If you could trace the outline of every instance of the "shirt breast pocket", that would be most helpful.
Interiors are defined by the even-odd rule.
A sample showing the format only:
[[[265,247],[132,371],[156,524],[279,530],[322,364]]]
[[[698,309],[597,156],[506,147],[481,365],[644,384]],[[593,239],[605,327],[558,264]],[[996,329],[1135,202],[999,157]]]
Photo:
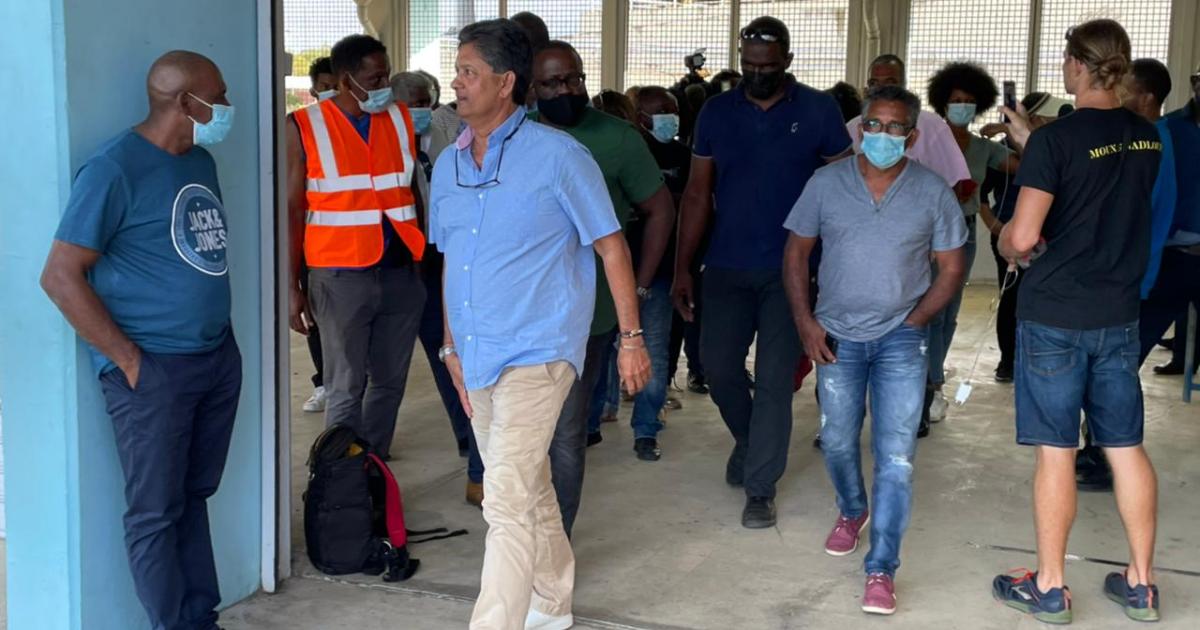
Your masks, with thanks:
[[[502,240],[520,243],[530,243],[540,241],[569,226],[569,222],[557,196],[550,188],[540,187],[531,191],[527,203],[506,204],[496,218],[495,228]]]
[[[476,213],[470,208],[468,203],[460,199],[451,198],[441,201],[438,206],[437,224],[448,238],[460,230],[469,229],[471,224],[476,220]]]

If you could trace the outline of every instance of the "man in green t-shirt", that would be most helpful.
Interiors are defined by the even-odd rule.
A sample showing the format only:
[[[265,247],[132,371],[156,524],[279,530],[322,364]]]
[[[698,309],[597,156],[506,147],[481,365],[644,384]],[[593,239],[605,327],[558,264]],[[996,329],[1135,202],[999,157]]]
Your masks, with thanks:
[[[590,107],[581,57],[569,43],[551,40],[535,54],[533,89],[539,110],[531,118],[567,132],[589,150],[601,169],[619,222],[624,228],[634,205],[644,214],[645,232],[639,266],[636,270],[638,294],[644,301],[649,295],[654,276],[674,225],[674,210],[672,200],[656,162],[638,131],[631,124]],[[562,514],[565,531],[570,534],[579,505],[583,479],[589,404],[601,370],[607,365],[614,339],[618,332],[622,340],[643,335],[642,331],[618,331],[614,305],[602,264],[597,267],[596,301],[583,372],[569,394],[558,422],[550,451],[552,477]],[[645,339],[651,354],[652,376],[648,388],[660,384],[664,391],[668,380],[666,373],[666,340],[659,344],[661,352],[656,352],[651,338]],[[637,445],[658,454],[656,440]],[[626,359],[618,347],[618,362]]]

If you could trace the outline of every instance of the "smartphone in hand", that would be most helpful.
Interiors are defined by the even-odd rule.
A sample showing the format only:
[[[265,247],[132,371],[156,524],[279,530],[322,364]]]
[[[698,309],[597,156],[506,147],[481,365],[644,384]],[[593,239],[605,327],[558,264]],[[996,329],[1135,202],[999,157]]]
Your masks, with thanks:
[[[827,347],[836,360],[837,357],[838,345],[838,340],[827,333],[825,337],[825,343]]]
[[[1003,81],[1003,105],[1014,112],[1017,108],[1016,85],[1015,81]],[[1007,115],[1003,115],[1002,118],[1005,123],[1009,122],[1009,119]]]

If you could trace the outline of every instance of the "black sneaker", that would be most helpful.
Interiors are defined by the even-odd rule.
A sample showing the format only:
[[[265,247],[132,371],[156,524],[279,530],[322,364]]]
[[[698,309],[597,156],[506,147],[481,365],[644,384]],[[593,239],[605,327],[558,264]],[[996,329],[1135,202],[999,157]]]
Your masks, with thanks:
[[[1153,373],[1157,375],[1169,376],[1182,375],[1184,371],[1184,366],[1182,362],[1172,361],[1159,365],[1153,367]]]
[[[815,449],[821,450],[822,444],[821,438],[819,432],[814,439],[812,444]]]
[[[999,364],[995,370],[994,374],[995,381],[998,383],[1012,383],[1014,379],[1013,365]]]
[[[1106,577],[1104,585],[1104,592],[1111,600],[1121,605],[1127,617],[1136,621],[1153,622],[1159,621],[1159,593],[1156,585],[1138,585],[1134,587],[1129,586],[1125,575],[1120,572],[1113,572]]]
[[[727,461],[726,472],[726,483],[737,488],[743,485],[745,448],[735,445]]]
[[[1086,446],[1077,452],[1075,465],[1077,488],[1082,491],[1104,492],[1111,491],[1113,483],[1112,472],[1102,449],[1095,446]]]
[[[687,379],[687,389],[693,393],[704,395],[708,395],[710,392],[709,388],[706,383],[704,376],[696,373],[689,372]]]
[[[748,497],[742,516],[742,524],[745,528],[754,529],[760,529],[772,527],[776,524],[776,509],[773,499],[765,497]]]
[[[658,446],[655,438],[637,438],[635,441],[634,450],[639,460],[648,461],[658,461],[661,456],[661,451]]]
[[[587,437],[586,446],[590,447],[600,443],[603,441],[603,435],[599,432],[595,432],[593,433],[589,433]]]

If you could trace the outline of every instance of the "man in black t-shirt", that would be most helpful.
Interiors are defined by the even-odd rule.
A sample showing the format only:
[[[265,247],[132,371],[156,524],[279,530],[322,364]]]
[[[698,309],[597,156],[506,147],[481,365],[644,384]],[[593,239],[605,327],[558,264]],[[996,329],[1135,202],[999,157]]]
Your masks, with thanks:
[[[1116,88],[1129,69],[1129,39],[1122,26],[1111,20],[1093,20],[1069,30],[1063,70],[1067,92],[1076,95],[1076,111],[1029,134],[1025,119],[1009,109],[1011,138],[1025,149],[1016,184],[1021,187],[1014,216],[1000,233],[1000,253],[1011,263],[1029,264],[1017,303],[1016,421],[1017,443],[1038,446],[1034,485],[1035,520],[1038,537],[1038,572],[1022,576],[1000,575],[993,582],[993,597],[1048,623],[1069,623],[1072,615],[1064,564],[1068,536],[1076,511],[1075,452],[1079,442],[1079,416],[1084,411],[1095,444],[1103,447],[1113,468],[1117,501],[1132,553],[1126,573],[1112,573],[1103,588],[1133,619],[1158,620],[1159,599],[1152,572],[1156,517],[1157,479],[1143,447],[1143,402],[1138,373],[1140,284],[1149,252],[1151,195],[1163,149],[1155,126],[1122,107]]]
[[[653,156],[660,168],[677,208],[690,172],[691,148],[678,140],[680,108],[675,96],[664,87],[651,86],[638,89],[635,105],[639,124]],[[686,351],[688,367],[688,388],[695,393],[708,394],[699,352],[700,306],[698,302],[692,322],[685,322],[677,311],[673,315],[668,355],[669,375],[673,378],[677,371],[680,351]],[[668,247],[663,257],[658,276],[670,282],[674,274],[676,236],[673,232]],[[631,224],[626,233],[632,249],[640,238],[641,229]],[[698,264],[693,270],[693,275],[699,279],[700,270]]]

